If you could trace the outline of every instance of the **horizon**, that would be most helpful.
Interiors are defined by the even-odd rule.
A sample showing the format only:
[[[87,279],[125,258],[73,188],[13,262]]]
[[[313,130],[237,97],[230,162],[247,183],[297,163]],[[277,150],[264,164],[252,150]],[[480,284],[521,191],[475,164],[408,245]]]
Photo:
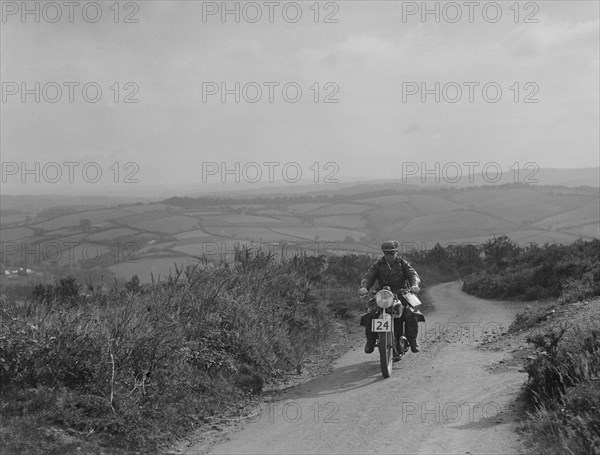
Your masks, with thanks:
[[[74,8],[74,12],[59,4],[32,3],[27,13],[18,2],[3,2],[1,29],[2,126],[0,133],[3,164],[9,165],[4,192],[14,187],[49,189],[34,179],[61,182],[78,191],[92,180],[100,192],[130,191],[123,183],[136,181],[144,185],[183,183],[210,185],[223,162],[227,172],[245,172],[246,179],[267,183],[275,180],[303,178],[321,183],[394,178],[404,164],[424,163],[428,169],[466,163],[520,168],[533,164],[539,168],[582,168],[599,166],[600,42],[599,4],[595,2],[542,1],[474,8],[473,12],[457,3],[432,2],[425,4],[433,13],[425,13],[418,2],[377,2],[347,1],[293,4],[271,11],[261,2],[230,2],[223,12],[219,2],[171,2],[120,3],[118,8]],[[25,167],[25,184],[14,172],[14,164]]]
[[[359,178],[327,183],[323,182],[317,183],[308,179],[293,182],[284,180],[274,181],[270,183],[245,181],[241,182],[229,181],[214,183],[188,183],[143,185],[139,183],[111,187],[107,189],[99,189],[91,183],[79,186],[74,185],[38,184],[34,187],[24,185],[25,191],[21,187],[21,193],[15,186],[6,191],[6,183],[0,184],[0,196],[42,196],[102,198],[108,197],[113,198],[152,200],[159,198],[180,197],[224,196],[228,194],[236,195],[241,192],[254,191],[258,197],[270,191],[297,194],[314,193],[319,191],[328,192],[358,185],[397,184],[408,188],[425,189],[457,186],[461,188],[467,187],[492,186],[520,183],[530,184],[536,186],[581,186],[600,187],[600,167],[585,167],[583,168],[539,168],[529,180],[523,169],[519,170],[520,181],[515,180],[517,173],[510,169],[502,169],[502,179],[498,181],[491,177],[474,174],[462,175],[461,181],[455,181],[454,176],[445,179],[441,172],[427,174],[411,170],[411,174],[394,178]],[[589,181],[581,185],[539,182],[539,172],[560,171],[596,172],[597,180],[592,178],[594,185],[589,185]],[[55,191],[51,192],[42,188],[43,193],[39,192],[41,186]],[[127,190],[127,194],[123,194],[121,190]]]

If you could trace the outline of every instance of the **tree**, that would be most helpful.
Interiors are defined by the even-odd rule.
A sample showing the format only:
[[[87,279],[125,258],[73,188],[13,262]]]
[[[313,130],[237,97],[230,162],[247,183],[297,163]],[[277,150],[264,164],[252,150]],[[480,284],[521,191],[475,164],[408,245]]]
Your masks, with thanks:
[[[59,297],[64,301],[74,301],[78,297],[81,286],[76,280],[73,276],[70,275],[65,278],[61,278],[56,286],[56,292]]]
[[[92,221],[86,218],[85,219],[81,219],[79,224],[83,232],[90,232],[92,226],[91,222]]]
[[[135,293],[139,292],[141,288],[140,286],[140,282],[139,278],[136,273],[135,275],[131,276],[133,277],[125,284],[125,288],[129,291],[133,293]]]
[[[507,235],[501,235],[501,236],[490,239],[483,244],[483,252],[485,256],[485,261],[489,264],[495,264],[501,266],[507,266],[511,261],[515,260],[522,251],[521,247],[517,243],[512,241]]]

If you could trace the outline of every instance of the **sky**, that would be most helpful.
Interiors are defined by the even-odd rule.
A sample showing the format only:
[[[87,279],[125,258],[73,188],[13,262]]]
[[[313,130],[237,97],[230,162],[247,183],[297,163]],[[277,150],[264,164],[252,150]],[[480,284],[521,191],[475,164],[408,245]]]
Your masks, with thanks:
[[[559,168],[595,167],[599,165],[599,1],[478,2],[474,7],[464,2],[348,1],[254,2],[151,1],[141,2],[29,2],[23,16],[23,2],[2,2],[0,57],[2,89],[0,144],[2,159],[2,190],[4,194],[70,191],[93,191],[132,194],[153,185],[190,186],[199,191],[216,187],[241,188],[254,185],[316,183],[326,185],[357,180],[400,178],[407,173],[478,172],[492,162],[504,168],[531,166]]]

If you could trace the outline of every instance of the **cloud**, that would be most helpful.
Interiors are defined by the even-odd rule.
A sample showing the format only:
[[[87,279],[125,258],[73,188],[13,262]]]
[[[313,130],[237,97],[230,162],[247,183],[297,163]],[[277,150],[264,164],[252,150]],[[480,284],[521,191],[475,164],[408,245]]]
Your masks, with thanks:
[[[403,57],[406,53],[406,43],[394,38],[388,38],[374,34],[366,34],[352,34],[336,41],[330,41],[317,47],[308,47],[303,50],[303,57],[307,64],[323,67],[332,70],[342,70],[351,67],[355,69],[367,66],[377,66],[382,69],[388,67]]]
[[[551,52],[591,51],[597,54],[598,42],[598,32],[600,25],[599,20],[578,22],[564,20],[551,22],[550,18],[545,18],[537,24],[523,24],[506,35],[505,44],[512,54],[522,58],[526,58],[540,54]]]
[[[417,133],[423,131],[423,128],[421,124],[415,123],[411,123],[406,127],[404,131],[401,132],[402,135],[407,135]]]

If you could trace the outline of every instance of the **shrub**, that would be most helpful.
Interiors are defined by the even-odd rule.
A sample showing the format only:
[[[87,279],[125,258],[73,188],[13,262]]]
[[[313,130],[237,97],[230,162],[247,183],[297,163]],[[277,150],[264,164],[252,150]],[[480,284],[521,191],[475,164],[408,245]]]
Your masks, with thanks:
[[[239,251],[234,264],[211,268],[205,262],[179,271],[142,291],[138,282],[132,279],[122,291],[116,289],[108,293],[98,291],[82,298],[78,292],[80,286],[72,279],[60,280],[57,284],[38,287],[34,298],[23,304],[2,300],[0,333],[0,380],[3,401],[13,403],[2,408],[2,418],[17,417],[27,410],[34,410],[42,419],[74,430],[114,436],[122,444],[150,453],[174,435],[189,430],[206,416],[248,394],[259,393],[266,382],[278,376],[283,369],[297,368],[307,354],[326,338],[332,317],[327,302],[317,298],[315,269],[323,261],[308,257],[280,263],[264,252]]]
[[[535,436],[534,443],[536,452],[556,454],[585,453],[598,453],[600,449],[600,389],[597,382],[600,371],[600,321],[595,319],[571,328],[550,328],[535,334],[529,340],[544,351],[525,366],[530,378],[524,388],[524,396],[533,408],[530,424]]]
[[[509,251],[509,254],[488,254],[483,269],[464,277],[463,291],[485,298],[537,300],[560,297],[562,301],[573,301],[586,299],[600,294],[600,240],[579,241],[569,245],[545,245],[541,247],[534,245],[524,249],[515,247],[502,239],[485,246],[486,251]]]

